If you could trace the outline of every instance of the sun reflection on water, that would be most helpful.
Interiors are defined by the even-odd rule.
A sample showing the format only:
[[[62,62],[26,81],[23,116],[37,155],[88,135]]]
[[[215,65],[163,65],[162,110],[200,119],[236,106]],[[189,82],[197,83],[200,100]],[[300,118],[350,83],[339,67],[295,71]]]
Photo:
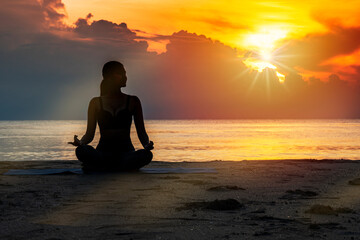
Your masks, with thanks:
[[[360,148],[357,143],[360,138],[360,120],[147,120],[146,125],[150,139],[155,142],[154,161],[197,161],[228,160],[232,161],[245,160],[294,159],[337,159],[341,158],[352,159],[360,159]],[[11,122],[1,121],[0,126],[0,159],[12,161],[27,160],[76,160],[74,152],[75,148],[67,143],[76,134],[80,136],[86,131],[86,121],[27,121]],[[136,136],[135,128],[133,126],[131,136],[136,149],[140,149],[141,145]],[[96,146],[99,135],[98,130],[92,145]]]

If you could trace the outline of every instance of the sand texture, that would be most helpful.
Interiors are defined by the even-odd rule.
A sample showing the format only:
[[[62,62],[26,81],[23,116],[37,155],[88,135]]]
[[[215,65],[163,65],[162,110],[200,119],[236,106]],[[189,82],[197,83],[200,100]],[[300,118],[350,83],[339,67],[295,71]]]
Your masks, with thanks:
[[[157,174],[133,173],[37,175],[33,176],[7,176],[2,174],[11,169],[50,168],[76,168],[81,166],[75,161],[0,162],[0,239],[165,239],[360,239],[360,161],[322,160],[284,160],[282,161],[259,161],[188,163],[187,162],[175,163],[153,162],[147,167],[154,168],[215,168],[217,173]]]

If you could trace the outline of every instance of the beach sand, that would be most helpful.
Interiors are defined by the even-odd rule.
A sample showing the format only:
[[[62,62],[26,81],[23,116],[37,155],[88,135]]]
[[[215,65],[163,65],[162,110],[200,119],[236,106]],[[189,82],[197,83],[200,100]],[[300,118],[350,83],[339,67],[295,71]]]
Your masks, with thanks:
[[[11,169],[64,168],[80,168],[79,162],[73,161],[0,162],[0,239],[165,239],[348,239],[360,239],[360,161],[326,160],[282,160],[280,161],[254,161],[224,162],[220,161],[197,163],[184,162],[176,163],[152,162],[148,168],[215,168],[217,173],[159,174],[131,173],[39,175],[8,176],[2,174]]]

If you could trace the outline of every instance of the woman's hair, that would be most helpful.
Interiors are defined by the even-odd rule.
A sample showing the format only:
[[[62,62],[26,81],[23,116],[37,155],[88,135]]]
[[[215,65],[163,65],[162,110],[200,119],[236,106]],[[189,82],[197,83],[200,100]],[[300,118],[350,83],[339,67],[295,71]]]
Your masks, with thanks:
[[[101,96],[105,95],[114,94],[118,93],[120,91],[120,87],[116,86],[114,80],[113,82],[112,75],[116,72],[125,73],[125,71],[124,67],[120,62],[116,61],[110,61],[106,63],[105,63],[102,70],[103,79],[100,86],[100,94]]]

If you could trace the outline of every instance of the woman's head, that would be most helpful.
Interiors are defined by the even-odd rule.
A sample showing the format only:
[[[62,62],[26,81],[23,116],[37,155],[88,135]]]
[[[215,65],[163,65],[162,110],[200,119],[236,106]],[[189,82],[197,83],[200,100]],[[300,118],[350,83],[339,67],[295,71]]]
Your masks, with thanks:
[[[106,63],[105,63],[102,70],[102,74],[104,78],[104,79],[108,79],[113,77],[114,74],[124,74],[125,72],[124,66],[119,62],[117,61],[110,61]]]
[[[100,87],[101,89],[101,95],[112,95],[116,94],[120,92],[120,88],[126,86],[127,77],[126,76],[126,72],[123,65],[119,62],[115,61],[112,61],[105,63],[102,70],[103,80]]]

